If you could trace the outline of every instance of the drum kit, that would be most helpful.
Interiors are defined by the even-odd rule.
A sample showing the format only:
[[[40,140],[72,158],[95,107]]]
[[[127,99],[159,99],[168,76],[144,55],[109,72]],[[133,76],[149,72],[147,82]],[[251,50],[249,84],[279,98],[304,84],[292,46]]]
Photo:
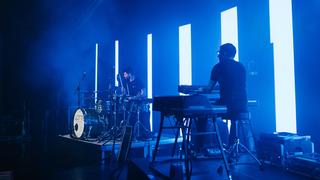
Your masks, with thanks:
[[[101,99],[95,101],[95,103],[90,103],[77,108],[73,115],[73,120],[71,134],[72,138],[80,139],[88,141],[108,142],[117,138],[121,137],[122,131],[126,126],[134,126],[134,137],[142,136],[139,129],[143,128],[146,133],[150,132],[141,122],[141,114],[149,114],[149,102],[147,98],[143,97],[136,97],[120,95],[116,91],[112,94],[107,94],[106,98],[105,100]],[[94,96],[90,95],[87,99]]]

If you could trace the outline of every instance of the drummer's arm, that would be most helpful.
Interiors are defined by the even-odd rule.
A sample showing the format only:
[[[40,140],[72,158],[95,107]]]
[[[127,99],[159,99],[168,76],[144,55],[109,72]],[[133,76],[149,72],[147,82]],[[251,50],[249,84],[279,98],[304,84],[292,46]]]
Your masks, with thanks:
[[[137,94],[137,95],[129,97],[127,98],[130,100],[139,99],[140,98],[144,98],[145,96],[145,91],[143,87],[141,90],[140,88],[140,90]]]

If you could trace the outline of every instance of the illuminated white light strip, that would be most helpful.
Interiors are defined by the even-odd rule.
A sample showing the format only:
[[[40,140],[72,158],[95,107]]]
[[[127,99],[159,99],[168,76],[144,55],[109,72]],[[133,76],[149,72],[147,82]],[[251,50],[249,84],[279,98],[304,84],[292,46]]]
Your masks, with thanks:
[[[238,51],[238,30],[237,11],[237,7],[233,7],[233,8],[226,10],[221,13],[221,44],[230,43],[232,43],[236,48]],[[228,126],[228,130],[230,133],[231,122],[228,120],[226,120],[227,128]],[[239,61],[238,53],[237,53],[234,59],[237,61]]]
[[[236,48],[238,51],[238,28],[237,11],[237,7],[234,7],[232,8],[222,12],[221,15],[221,44],[230,43],[232,43]],[[240,53],[237,53],[234,59],[237,61],[239,61],[238,54]]]
[[[192,85],[192,68],[191,39],[191,24],[187,24],[179,27],[179,85]],[[180,128],[180,136],[182,136],[182,132]],[[182,93],[179,94],[182,95]]]
[[[187,24],[179,27],[179,85],[192,85],[192,65],[191,46],[191,24]]]
[[[98,83],[98,43],[96,43],[95,58],[95,102],[97,101],[97,97]]]
[[[147,96],[148,99],[152,99],[153,96],[152,91],[152,34],[148,34],[147,37],[147,79],[148,83]],[[150,120],[149,118],[150,124],[150,129],[152,132],[153,128],[153,116],[152,107],[152,103],[151,103],[149,108],[150,112]]]
[[[115,86],[118,86],[117,76],[119,73],[119,42],[117,39],[115,42],[115,72],[114,76],[115,80]]]
[[[296,133],[296,111],[295,88],[294,65],[294,55],[293,38],[292,15],[292,4],[291,0],[269,0],[270,28],[270,40],[273,44],[274,56],[274,68],[275,90],[275,100],[276,122],[276,132],[287,132]]]

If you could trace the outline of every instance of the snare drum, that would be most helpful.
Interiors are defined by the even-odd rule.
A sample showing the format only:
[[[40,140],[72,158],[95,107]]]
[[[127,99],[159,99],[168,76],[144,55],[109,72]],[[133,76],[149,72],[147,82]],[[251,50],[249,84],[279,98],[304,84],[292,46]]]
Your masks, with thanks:
[[[74,114],[73,121],[73,129],[72,127],[73,132],[72,132],[75,138],[80,138],[84,139],[93,138],[97,138],[102,132],[106,126],[105,121],[104,121],[100,119],[98,114],[95,109],[91,109],[77,108]]]

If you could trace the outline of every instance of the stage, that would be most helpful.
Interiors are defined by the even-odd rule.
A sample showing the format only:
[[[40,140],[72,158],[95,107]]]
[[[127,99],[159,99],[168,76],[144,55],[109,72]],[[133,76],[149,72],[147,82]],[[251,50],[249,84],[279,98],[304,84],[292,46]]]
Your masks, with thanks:
[[[262,171],[257,164],[248,156],[246,154],[242,156],[238,165],[232,167],[231,170],[232,178],[238,180],[260,180],[265,179],[267,180],[272,179],[293,180],[297,180],[306,179],[308,178],[298,175],[294,174],[284,171],[280,168],[265,164]],[[168,159],[158,164],[156,172],[149,167],[149,162],[142,158],[131,159],[129,163],[131,170],[129,170],[128,174],[129,180],[131,176],[130,172],[135,172],[140,177],[146,179],[174,179],[170,175],[170,165],[174,164],[178,161],[171,160],[167,157],[162,157],[162,159]],[[192,166],[193,168],[191,179],[199,180],[208,179],[228,179],[226,175],[224,169],[222,172],[218,172],[218,168],[223,165],[221,159],[217,158],[210,158],[201,156],[201,157],[193,160]],[[183,174],[184,179],[186,174]]]
[[[127,161],[123,163],[118,163],[113,159],[109,157],[112,150],[112,141],[106,143],[95,141],[89,141],[73,138],[68,135],[59,135],[58,139],[60,145],[65,144],[62,147],[62,151],[67,152],[69,158],[74,158],[81,161],[80,159],[92,162],[91,166],[80,166],[62,173],[57,173],[58,177],[64,176],[65,178],[69,176],[74,177],[74,169],[84,171],[84,175],[86,178],[85,172],[100,168],[105,169],[106,173],[102,173],[102,175],[107,177],[107,179],[115,179],[119,178],[134,179],[137,177],[140,179],[173,179],[170,176],[170,171],[175,170],[174,166],[180,165],[184,167],[177,157],[172,158],[171,155],[172,144],[174,143],[174,138],[167,135],[161,138],[159,152],[154,168],[150,168],[150,162],[152,158],[152,153],[156,140],[152,139],[141,141],[132,141],[131,148]],[[241,154],[238,164],[231,166],[231,174],[233,179],[281,179],[285,180],[306,179],[306,177],[287,172],[280,168],[275,167],[265,163],[262,170],[257,163],[247,154]],[[223,167],[223,162],[220,156],[215,156],[209,157],[200,153],[192,159],[192,168],[191,179],[228,179],[225,171]],[[122,141],[118,140],[115,143],[115,153],[118,153],[121,142]],[[119,173],[116,178],[114,173]],[[183,176],[185,179],[185,172],[183,172]],[[181,137],[178,141],[181,142]],[[101,171],[99,177],[101,177]]]
[[[73,152],[72,155],[78,154],[80,155],[82,150],[86,149],[86,154],[88,152],[92,152],[91,156],[96,160],[100,160],[102,161],[108,158],[112,150],[113,142],[112,140],[105,143],[105,141],[100,142],[97,140],[91,140],[91,141],[73,138],[68,134],[64,135],[58,135],[58,142],[66,148],[69,149],[68,152]],[[156,142],[156,138],[152,138],[144,140],[133,140],[131,144],[131,148],[129,158],[132,157],[136,158],[139,157],[148,158],[146,159],[152,158],[152,152]],[[169,148],[174,142],[174,138],[173,135],[164,135],[160,142],[160,148],[165,151],[165,148]],[[121,143],[121,139],[117,139],[115,142],[114,147],[115,154],[119,154],[118,153]],[[178,142],[182,142],[182,138],[178,138]],[[76,149],[81,149],[81,151],[77,151]]]
[[[170,159],[171,147],[174,139],[170,137],[162,138],[157,161],[156,171],[149,168],[151,158],[144,155],[148,154],[145,147],[154,146],[155,140],[132,142],[132,148],[129,154],[128,161],[122,163],[118,163],[114,160],[107,158],[111,149],[111,144],[104,145],[96,142],[88,142],[81,140],[72,138],[68,135],[60,135],[55,142],[49,147],[47,152],[43,152],[40,147],[33,144],[27,144],[26,157],[24,158],[19,157],[13,150],[9,151],[3,152],[3,158],[7,157],[7,160],[3,159],[2,164],[8,167],[3,169],[2,173],[7,174],[15,179],[80,179],[84,180],[101,179],[168,179],[170,170],[171,163],[177,162]],[[307,179],[309,178],[288,172],[281,168],[269,165],[264,163],[264,171],[260,170],[258,165],[246,154],[241,154],[239,164],[231,168],[231,173],[234,180],[272,179],[295,180]],[[224,169],[220,175],[217,170],[222,163],[220,157],[210,158],[203,155],[193,159],[191,179],[227,179]],[[120,141],[116,143],[115,149],[118,151]],[[102,159],[103,152],[105,155],[105,159]],[[10,166],[7,164],[11,162]]]

